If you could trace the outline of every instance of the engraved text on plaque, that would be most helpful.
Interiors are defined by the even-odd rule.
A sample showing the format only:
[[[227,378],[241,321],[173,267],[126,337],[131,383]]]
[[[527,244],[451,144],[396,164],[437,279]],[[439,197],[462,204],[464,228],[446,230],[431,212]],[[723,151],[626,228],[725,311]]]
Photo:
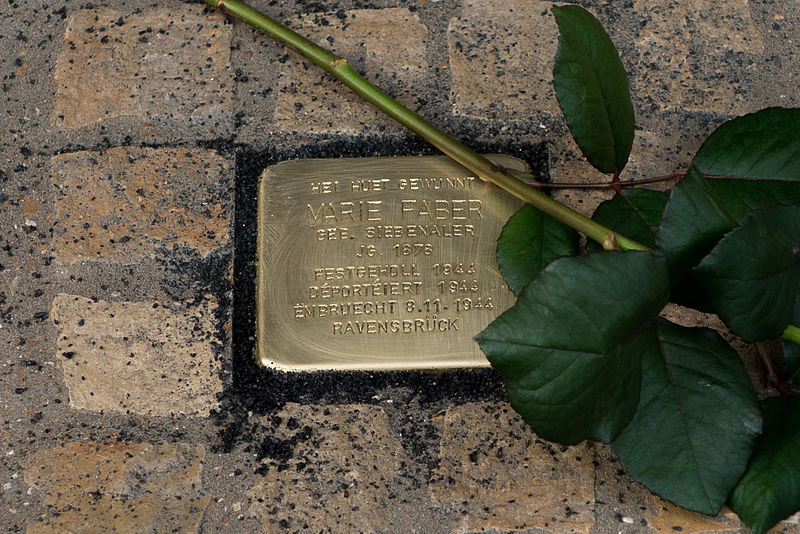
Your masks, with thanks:
[[[495,258],[496,241],[504,224],[521,203],[445,157],[406,157],[327,160],[293,160],[269,167],[262,175],[259,195],[258,312],[257,341],[258,359],[265,365],[287,370],[440,368],[488,365],[473,337],[513,303],[514,298],[502,280]],[[506,167],[525,170],[524,164],[513,158],[496,156],[491,159]]]

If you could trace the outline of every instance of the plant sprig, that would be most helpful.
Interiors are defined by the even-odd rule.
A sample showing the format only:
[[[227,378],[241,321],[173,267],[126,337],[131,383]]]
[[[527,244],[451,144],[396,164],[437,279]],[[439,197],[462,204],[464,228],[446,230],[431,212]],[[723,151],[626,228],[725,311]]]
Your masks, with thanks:
[[[679,180],[671,193],[633,189],[621,179],[634,139],[634,114],[624,68],[611,39],[593,15],[577,5],[552,8],[560,33],[554,76],[557,97],[571,132],[588,162],[611,178],[603,187],[617,191],[589,219],[539,192],[546,184],[505,172],[378,90],[340,58],[238,0],[205,0],[208,4],[241,19],[301,53],[390,116],[481,177],[530,203],[510,219],[498,241],[498,259],[504,278],[519,300],[475,338],[491,363],[505,378],[510,402],[538,434],[568,444],[590,438],[611,443],[626,468],[652,491],[688,509],[715,514],[726,501],[757,534],[800,508],[800,393],[800,210],[800,109],[771,108],[726,122],[704,142],[687,171],[668,176]],[[769,372],[779,395],[759,402],[740,357],[718,334],[706,328],[684,328],[659,317],[660,310],[670,301],[717,313],[734,333],[754,342],[783,336],[783,361]],[[602,245],[579,251],[576,231]]]
[[[621,88],[628,81],[616,64],[619,59],[607,35],[598,35],[598,21],[582,7],[566,6],[553,8],[561,34],[554,78],[558,99],[579,148],[594,167],[610,175],[616,197],[599,205],[592,218],[652,248],[664,263],[663,276],[631,267],[619,256],[589,248],[589,256],[550,257],[553,261],[535,273],[513,306],[476,338],[494,367],[505,377],[511,403],[542,436],[568,443],[592,438],[610,442],[626,469],[652,491],[688,509],[713,514],[727,501],[758,534],[800,507],[800,465],[792,459],[775,464],[768,458],[786,458],[800,447],[800,435],[782,425],[799,417],[795,382],[800,364],[796,327],[800,320],[800,109],[771,108],[726,122],[707,139],[671,193],[637,189],[623,192],[618,179],[628,155],[625,148],[635,129]],[[734,333],[753,342],[784,336],[785,363],[772,367],[773,386],[781,396],[759,402],[740,358],[719,335],[708,329],[685,328],[658,317],[658,310],[637,304],[665,292],[668,300],[718,314]],[[510,225],[505,228],[497,250],[504,276],[520,286],[517,274],[531,270],[513,235],[520,231]],[[600,433],[627,411],[633,414],[611,436]],[[604,370],[624,354],[628,359],[625,371],[610,375]],[[616,336],[611,344],[586,344],[598,335],[594,328]],[[581,384],[581,394],[564,397],[564,382]],[[633,383],[639,388],[634,398],[621,394]],[[549,329],[572,333],[555,339]],[[620,317],[606,308],[616,301]],[[585,409],[569,409],[578,400]],[[603,268],[587,268],[599,262],[604,258]],[[533,325],[550,325],[545,333]]]

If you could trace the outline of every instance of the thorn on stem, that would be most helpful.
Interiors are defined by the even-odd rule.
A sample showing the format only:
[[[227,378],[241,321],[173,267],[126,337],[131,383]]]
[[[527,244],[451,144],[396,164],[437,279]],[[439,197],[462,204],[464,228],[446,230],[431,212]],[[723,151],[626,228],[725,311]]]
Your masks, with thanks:
[[[604,250],[614,250],[619,251],[621,250],[617,241],[616,234],[612,232],[612,233],[607,236],[601,243]]]

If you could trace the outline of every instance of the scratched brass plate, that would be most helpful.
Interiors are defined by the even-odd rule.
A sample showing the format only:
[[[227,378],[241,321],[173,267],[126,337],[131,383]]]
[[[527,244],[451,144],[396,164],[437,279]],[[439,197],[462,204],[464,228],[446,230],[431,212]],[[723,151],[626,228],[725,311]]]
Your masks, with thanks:
[[[503,282],[496,263],[496,241],[505,222],[522,204],[497,188],[480,180],[447,157],[430,157],[294,160],[271,166],[263,172],[259,188],[257,354],[262,365],[287,370],[360,369],[422,369],[485,366],[489,364],[472,338],[513,303],[514,297]],[[524,171],[525,164],[515,158],[492,156],[499,165]]]

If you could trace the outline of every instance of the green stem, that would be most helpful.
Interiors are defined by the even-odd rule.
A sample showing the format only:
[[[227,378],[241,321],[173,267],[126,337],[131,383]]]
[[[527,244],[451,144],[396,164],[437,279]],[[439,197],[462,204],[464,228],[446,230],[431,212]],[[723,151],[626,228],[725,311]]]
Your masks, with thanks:
[[[482,179],[492,183],[602,244],[605,249],[640,250],[649,250],[647,247],[616,233],[534,189],[451,137],[400,104],[366,80],[349,65],[346,59],[335,55],[239,0],[205,0],[207,4],[242,20],[251,26],[269,35],[284,45],[294,48],[305,57],[334,76],[363,98],[395,120],[421,137],[463,166],[477,174]]]
[[[782,338],[795,343],[800,344],[800,330],[797,326],[789,325],[782,334]]]

